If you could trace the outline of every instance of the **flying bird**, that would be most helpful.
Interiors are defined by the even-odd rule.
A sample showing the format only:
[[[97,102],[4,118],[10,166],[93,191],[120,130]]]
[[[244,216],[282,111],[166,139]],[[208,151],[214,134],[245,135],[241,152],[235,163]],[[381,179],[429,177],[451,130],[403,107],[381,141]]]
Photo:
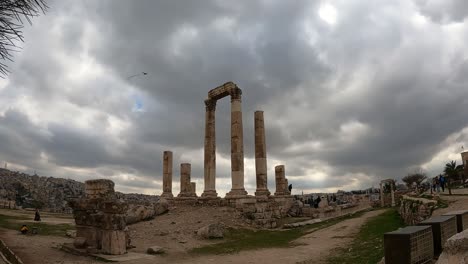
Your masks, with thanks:
[[[140,75],[148,75],[148,73],[146,72],[140,72],[142,73],[135,74],[128,77],[127,76],[127,80],[129,80],[134,77],[136,77]]]

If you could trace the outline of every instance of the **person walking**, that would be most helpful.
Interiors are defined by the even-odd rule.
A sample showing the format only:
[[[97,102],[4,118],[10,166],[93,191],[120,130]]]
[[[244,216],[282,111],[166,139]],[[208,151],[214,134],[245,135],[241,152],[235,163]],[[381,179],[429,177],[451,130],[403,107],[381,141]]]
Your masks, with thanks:
[[[440,193],[440,181],[439,176],[436,176],[435,180],[436,178],[436,193]]]
[[[445,188],[446,180],[444,176],[442,175],[439,176],[440,185],[442,189],[442,192],[445,192]]]
[[[40,210],[36,209],[34,220],[35,221],[41,221],[41,217],[40,216],[39,211]]]

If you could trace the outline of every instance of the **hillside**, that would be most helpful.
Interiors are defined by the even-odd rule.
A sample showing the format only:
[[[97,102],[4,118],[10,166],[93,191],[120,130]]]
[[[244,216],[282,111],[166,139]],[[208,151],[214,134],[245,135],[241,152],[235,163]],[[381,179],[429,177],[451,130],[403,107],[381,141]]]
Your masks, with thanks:
[[[38,208],[53,212],[58,212],[71,213],[71,208],[67,205],[67,201],[72,198],[77,198],[84,195],[84,183],[69,179],[58,178],[33,175],[29,175],[24,173],[12,171],[5,169],[0,169],[0,200],[6,200],[15,201],[17,206],[25,208]],[[160,197],[140,194],[125,194],[117,192],[117,197],[125,200],[131,204],[148,205],[157,202]]]

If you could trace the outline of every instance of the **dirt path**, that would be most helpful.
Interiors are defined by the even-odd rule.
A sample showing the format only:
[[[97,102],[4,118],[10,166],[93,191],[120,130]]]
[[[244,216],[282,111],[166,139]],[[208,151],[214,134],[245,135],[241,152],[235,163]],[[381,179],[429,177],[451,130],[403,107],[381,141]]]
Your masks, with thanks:
[[[245,251],[230,255],[207,255],[195,257],[184,254],[168,257],[158,257],[157,259],[140,263],[177,263],[181,264],[196,263],[240,263],[244,264],[251,263],[310,263],[323,263],[324,259],[336,248],[343,246],[351,241],[354,235],[358,232],[361,225],[367,220],[384,212],[383,210],[366,212],[363,216],[343,221],[335,225],[325,228],[304,236],[294,242],[301,245],[290,248],[274,248],[249,251]]]

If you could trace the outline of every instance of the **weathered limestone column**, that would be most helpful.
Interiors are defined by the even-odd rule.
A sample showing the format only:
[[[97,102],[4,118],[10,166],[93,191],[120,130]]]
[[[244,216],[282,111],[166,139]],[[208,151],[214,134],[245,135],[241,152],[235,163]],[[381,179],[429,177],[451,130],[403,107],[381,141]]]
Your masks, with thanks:
[[[256,111],[254,115],[255,142],[255,156],[256,178],[256,182],[257,188],[255,194],[257,196],[266,196],[270,195],[267,185],[267,170],[266,147],[265,137],[264,118],[263,111]]]
[[[242,117],[241,102],[241,98],[242,90],[236,87],[235,89],[231,90],[231,158],[231,171],[232,187],[231,191],[227,195],[228,197],[239,196],[243,196],[247,194],[244,187],[244,164],[243,141],[243,130]]]
[[[394,186],[393,182],[390,182],[391,190],[391,205],[393,208],[396,204],[395,201],[394,190]]]
[[[381,207],[384,207],[384,195],[382,181],[380,184],[380,193]]]
[[[192,182],[190,183],[191,185],[191,191],[194,195],[195,197],[196,195],[196,182]]]
[[[189,163],[182,163],[180,167],[180,192],[178,196],[179,197],[192,197],[194,196],[191,190],[191,184],[190,180],[191,174],[191,164]]]
[[[172,189],[172,180],[173,160],[173,153],[170,151],[164,151],[163,154],[163,192],[161,196],[162,197],[169,198],[173,198]]]
[[[288,194],[284,191],[286,190],[285,183],[286,182],[285,175],[285,166],[283,165],[277,165],[279,166],[275,166],[275,176],[276,190],[275,195],[284,195]]]
[[[205,122],[205,135],[204,158],[204,191],[201,197],[210,197],[214,198],[217,197],[217,194],[215,186],[216,174],[216,151],[215,118],[216,100],[205,100],[206,109]]]

